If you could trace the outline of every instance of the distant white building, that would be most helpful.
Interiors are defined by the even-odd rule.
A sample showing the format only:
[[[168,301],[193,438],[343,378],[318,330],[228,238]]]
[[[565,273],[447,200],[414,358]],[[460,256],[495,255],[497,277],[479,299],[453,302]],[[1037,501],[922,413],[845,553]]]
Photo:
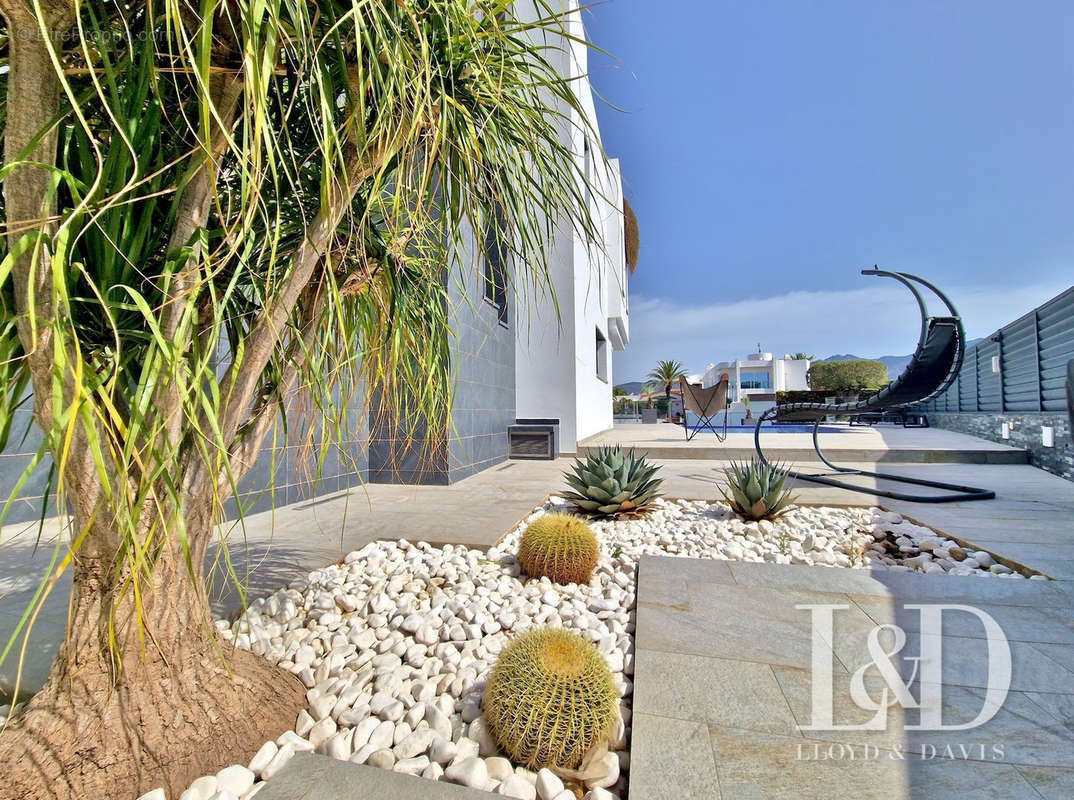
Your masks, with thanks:
[[[517,420],[558,420],[558,451],[565,453],[576,452],[578,441],[613,426],[612,352],[624,349],[629,341],[628,271],[624,245],[624,200],[618,159],[605,160],[589,81],[584,28],[577,0],[564,0],[564,8],[570,11],[570,32],[576,39],[561,50],[561,73],[577,79],[573,86],[584,107],[587,121],[572,112],[566,135],[579,166],[587,177],[589,185],[580,188],[601,231],[603,242],[589,242],[567,225],[561,225],[552,246],[549,266],[556,302],[548,294],[518,309],[515,360],[515,399]]]
[[[725,372],[729,377],[729,399],[738,401],[744,394],[752,400],[754,396],[764,396],[764,400],[773,400],[776,392],[809,389],[807,377],[811,361],[807,359],[797,359],[788,354],[778,359],[768,352],[757,352],[740,359],[708,365],[702,383],[704,387],[714,386]]]

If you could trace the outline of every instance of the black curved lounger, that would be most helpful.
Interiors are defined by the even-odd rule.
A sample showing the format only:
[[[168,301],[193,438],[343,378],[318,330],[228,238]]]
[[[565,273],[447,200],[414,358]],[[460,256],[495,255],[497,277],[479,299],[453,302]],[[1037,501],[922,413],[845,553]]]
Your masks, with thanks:
[[[790,475],[803,480],[900,500],[935,503],[991,499],[996,496],[994,491],[972,487],[841,467],[830,462],[821,449],[818,439],[818,427],[828,414],[863,414],[903,409],[928,400],[943,392],[955,380],[962,365],[965,346],[965,335],[961,319],[949,299],[930,282],[910,274],[874,269],[861,271],[863,275],[890,277],[904,284],[915,296],[922,317],[921,331],[916,351],[901,375],[873,396],[857,402],[829,404],[819,403],[791,403],[779,405],[763,413],[758,419],[755,430],[755,449],[761,461],[768,463],[760,444],[761,424],[771,419],[783,422],[814,422],[813,441],[816,452],[823,463],[839,474],[860,475],[933,488],[950,490],[952,494],[916,495],[863,487],[836,480],[828,474],[807,474],[791,471]],[[924,297],[915,282],[933,292],[947,307],[947,316],[930,316]]]

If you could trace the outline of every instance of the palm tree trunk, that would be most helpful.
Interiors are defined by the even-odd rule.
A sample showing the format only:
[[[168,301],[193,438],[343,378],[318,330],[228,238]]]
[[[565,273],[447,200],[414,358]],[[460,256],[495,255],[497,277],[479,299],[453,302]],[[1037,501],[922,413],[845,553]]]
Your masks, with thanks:
[[[65,640],[44,687],[30,700],[24,713],[0,731],[0,759],[4,798],[134,797],[160,785],[176,797],[193,778],[248,759],[264,741],[291,727],[304,701],[304,689],[297,679],[263,659],[216,640],[200,565],[212,533],[209,491],[187,496],[185,530],[192,549],[193,576],[173,532],[147,526],[135,532],[152,566],[139,572],[137,598],[123,545],[130,542],[104,501],[104,479],[89,457],[81,426],[77,426],[63,476],[74,510],[74,531],[86,531],[72,563],[72,593]],[[75,391],[66,368],[53,363],[51,281],[48,241],[48,172],[27,163],[6,176],[4,187],[8,222],[45,232],[44,240],[18,258],[13,273],[16,301],[37,300],[19,319],[19,329],[33,380],[35,416],[46,432],[54,427],[53,400],[57,395],[66,408]],[[57,146],[56,129],[35,140],[59,109],[60,86],[45,40],[37,34],[37,18],[18,0],[0,0],[0,9],[16,34],[11,38],[5,138],[5,163],[23,158],[47,164],[54,161]],[[64,0],[45,0],[46,27],[58,37],[73,19],[73,6]],[[128,476],[109,476],[118,490]],[[22,233],[8,231],[9,244],[14,245]]]
[[[13,800],[80,797],[131,798],[160,785],[174,798],[194,779],[233,763],[245,764],[262,743],[291,728],[304,702],[304,688],[294,676],[246,651],[237,650],[215,637],[200,568],[193,581],[174,537],[156,537],[160,544],[151,576],[144,579],[140,596],[144,629],[137,626],[134,593],[123,585],[130,575],[116,568],[118,552],[106,543],[122,540],[117,531],[94,525],[73,567],[72,599],[65,640],[44,687],[28,703],[25,712],[0,733],[0,763],[5,764],[4,797]],[[208,518],[186,521],[199,567],[212,531]]]

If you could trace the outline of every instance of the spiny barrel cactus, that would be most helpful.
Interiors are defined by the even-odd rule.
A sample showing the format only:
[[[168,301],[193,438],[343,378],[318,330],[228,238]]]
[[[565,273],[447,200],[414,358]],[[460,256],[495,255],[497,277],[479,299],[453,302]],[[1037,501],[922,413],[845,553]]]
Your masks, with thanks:
[[[754,458],[747,465],[732,461],[730,467],[724,470],[727,486],[721,488],[721,492],[734,511],[745,519],[753,520],[772,519],[783,513],[795,500],[788,488],[784,488],[788,475],[787,469],[775,464],[760,461]]]
[[[589,454],[585,462],[576,459],[572,472],[563,473],[572,491],[566,492],[565,497],[570,500],[579,508],[592,514],[612,516],[628,512],[644,511],[659,495],[658,490],[663,481],[655,476],[660,466],[649,463],[644,456],[636,456],[633,450],[623,453],[619,445],[613,448],[603,447],[596,453]]]
[[[527,527],[522,535],[518,555],[519,564],[526,574],[538,578],[544,576],[556,583],[584,583],[588,581],[597,563],[599,551],[596,535],[586,523],[577,517],[565,514],[552,513],[541,516]]]
[[[515,763],[533,770],[542,768],[575,770],[592,747],[609,739],[617,719],[618,696],[610,670],[596,647],[576,633],[556,628],[540,628],[518,635],[502,652],[487,684],[484,715],[488,729],[500,747]]]

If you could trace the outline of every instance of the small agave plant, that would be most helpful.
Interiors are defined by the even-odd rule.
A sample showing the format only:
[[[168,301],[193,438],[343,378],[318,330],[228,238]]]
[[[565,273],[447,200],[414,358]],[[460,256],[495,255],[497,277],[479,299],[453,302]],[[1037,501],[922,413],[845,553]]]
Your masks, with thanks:
[[[564,496],[582,510],[594,515],[613,516],[630,512],[644,512],[659,495],[658,490],[663,480],[654,476],[659,469],[659,465],[650,464],[644,456],[636,456],[632,450],[625,454],[618,445],[614,448],[602,447],[598,452],[589,454],[585,462],[576,459],[572,472],[565,472],[564,476],[571,488]]]
[[[721,492],[734,511],[743,518],[754,521],[774,518],[784,513],[796,499],[785,486],[789,470],[778,465],[760,461],[754,458],[747,465],[732,461],[730,467],[725,469],[726,487],[721,487]]]

